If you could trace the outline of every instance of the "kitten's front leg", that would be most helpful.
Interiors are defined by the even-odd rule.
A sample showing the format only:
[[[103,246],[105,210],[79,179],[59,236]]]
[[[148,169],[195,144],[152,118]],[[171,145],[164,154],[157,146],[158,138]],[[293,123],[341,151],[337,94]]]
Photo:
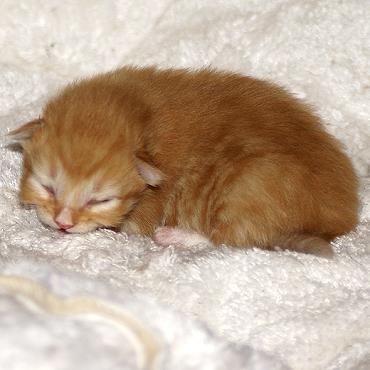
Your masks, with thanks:
[[[166,246],[170,245],[174,245],[187,247],[198,246],[198,245],[207,246],[213,245],[211,241],[206,237],[192,230],[179,227],[160,226],[163,218],[164,212],[165,198],[163,198],[159,192],[149,191],[143,197],[124,222],[120,229],[128,234],[140,234],[152,237],[156,243]]]
[[[143,234],[138,224],[132,220],[128,219],[124,221],[120,227],[120,231],[121,231],[129,235],[136,234]]]
[[[159,227],[155,230],[153,238],[156,243],[166,246],[171,245],[190,247],[197,246],[213,246],[212,242],[206,237],[192,230],[187,229],[179,227],[172,227],[162,226],[164,227]]]
[[[148,189],[148,190],[143,196],[135,207],[130,213],[121,226],[121,230],[129,234],[140,234],[152,237],[155,229],[160,225],[163,215],[163,207],[164,201],[160,195],[160,193]]]

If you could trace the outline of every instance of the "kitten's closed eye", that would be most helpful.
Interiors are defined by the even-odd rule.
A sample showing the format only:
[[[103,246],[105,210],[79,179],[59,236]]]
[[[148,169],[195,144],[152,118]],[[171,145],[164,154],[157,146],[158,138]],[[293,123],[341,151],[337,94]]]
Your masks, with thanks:
[[[113,202],[114,201],[118,200],[118,198],[113,196],[101,199],[93,198],[87,201],[84,206],[87,207],[89,207],[108,204]],[[56,198],[56,191],[53,187],[48,185],[42,184],[42,186],[46,191],[51,198]]]
[[[50,196],[54,198],[56,194],[54,188],[50,186],[44,185],[42,185],[45,190],[46,190],[49,195]]]
[[[88,206],[92,206],[96,205],[103,204],[110,202],[117,199],[116,197],[109,197],[111,198],[99,199],[91,199],[85,204]]]

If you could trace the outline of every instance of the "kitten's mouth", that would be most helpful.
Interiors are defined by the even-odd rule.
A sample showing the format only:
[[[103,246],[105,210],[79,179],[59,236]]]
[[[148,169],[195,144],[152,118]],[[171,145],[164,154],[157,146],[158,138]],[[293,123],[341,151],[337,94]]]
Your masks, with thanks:
[[[100,228],[100,226],[95,224],[78,224],[80,223],[76,224],[71,227],[67,228],[59,227],[55,228],[58,232],[66,234],[83,234],[91,232],[99,228]]]

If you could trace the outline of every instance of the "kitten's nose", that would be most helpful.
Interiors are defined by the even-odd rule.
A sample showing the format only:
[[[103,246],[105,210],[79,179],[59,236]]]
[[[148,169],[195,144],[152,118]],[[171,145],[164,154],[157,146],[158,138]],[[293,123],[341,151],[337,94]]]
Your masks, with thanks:
[[[70,228],[74,226],[75,225],[61,223],[55,220],[56,223],[59,228],[59,229],[64,230],[70,229]]]
[[[64,207],[60,212],[55,218],[54,220],[56,224],[59,228],[61,230],[67,230],[73,227],[74,226],[71,209],[67,208],[69,207]]]

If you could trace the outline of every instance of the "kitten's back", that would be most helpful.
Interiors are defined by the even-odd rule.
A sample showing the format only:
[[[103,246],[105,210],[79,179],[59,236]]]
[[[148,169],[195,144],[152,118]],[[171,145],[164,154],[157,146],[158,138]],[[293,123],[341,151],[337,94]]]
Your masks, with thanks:
[[[173,205],[180,223],[211,235],[215,241],[241,245],[248,243],[262,245],[279,244],[291,247],[294,240],[306,249],[309,244],[320,244],[317,239],[310,239],[312,235],[327,241],[352,230],[357,223],[358,212],[357,179],[350,161],[344,153],[338,141],[324,130],[320,121],[307,106],[273,84],[238,75],[205,70],[197,72],[177,71],[159,71],[150,68],[145,70],[125,69],[117,72],[116,78],[135,87],[144,98],[153,113],[152,118],[145,128],[150,134],[147,139],[152,147],[155,162],[168,177],[175,190],[181,178],[183,188],[177,205]],[[215,183],[211,191],[222,195],[218,198],[204,191],[207,183]],[[194,205],[188,212],[184,211],[186,203]],[[232,223],[236,224],[234,232],[228,232]],[[249,222],[241,223],[239,218],[246,218]],[[227,182],[235,181],[233,189]],[[225,207],[225,199],[229,205]]]

